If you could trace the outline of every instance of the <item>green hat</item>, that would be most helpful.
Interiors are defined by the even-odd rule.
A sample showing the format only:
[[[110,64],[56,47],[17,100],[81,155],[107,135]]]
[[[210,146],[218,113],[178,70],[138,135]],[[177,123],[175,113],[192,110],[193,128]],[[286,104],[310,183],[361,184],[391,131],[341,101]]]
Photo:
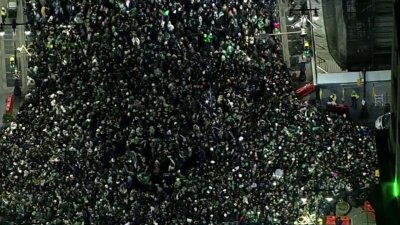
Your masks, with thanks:
[[[169,16],[169,10],[165,10],[164,12],[163,10],[163,16]]]

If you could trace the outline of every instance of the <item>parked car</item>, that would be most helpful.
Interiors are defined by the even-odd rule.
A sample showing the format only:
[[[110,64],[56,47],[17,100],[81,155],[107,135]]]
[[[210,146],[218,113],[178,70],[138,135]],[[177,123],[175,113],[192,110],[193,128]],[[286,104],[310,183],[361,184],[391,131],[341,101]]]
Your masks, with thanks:
[[[389,128],[390,123],[391,113],[389,113],[391,112],[387,113],[383,115],[378,117],[375,121],[375,128],[379,130],[384,130]]]

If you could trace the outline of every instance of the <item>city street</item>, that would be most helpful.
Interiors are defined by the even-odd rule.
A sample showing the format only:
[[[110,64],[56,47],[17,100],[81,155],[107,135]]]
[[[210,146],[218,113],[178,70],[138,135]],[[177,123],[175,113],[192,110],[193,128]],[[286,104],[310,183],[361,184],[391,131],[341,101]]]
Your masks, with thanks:
[[[322,0],[238,1],[76,1],[0,0],[1,13],[0,42],[2,81],[0,92],[0,114],[3,118],[2,136],[0,224],[103,224],[146,224],[339,225],[372,225],[365,212],[374,211],[366,200],[378,181],[380,169],[376,137],[371,129],[341,116],[345,114],[355,120],[368,108],[370,113],[363,122],[372,123],[384,110],[387,103],[398,95],[390,95],[390,69],[375,74],[365,69],[351,73],[347,71],[332,72],[336,67],[322,61],[330,61],[318,49],[330,50],[314,39],[325,29],[331,7],[325,7],[326,17],[323,21]],[[349,105],[352,109],[331,106],[329,115],[324,109],[328,101]]]

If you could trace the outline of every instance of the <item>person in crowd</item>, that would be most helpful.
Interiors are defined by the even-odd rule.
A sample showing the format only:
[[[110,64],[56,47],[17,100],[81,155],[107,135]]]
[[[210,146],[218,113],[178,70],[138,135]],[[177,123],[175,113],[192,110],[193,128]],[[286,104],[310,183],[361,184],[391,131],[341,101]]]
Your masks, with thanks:
[[[351,106],[352,108],[357,109],[357,105],[359,97],[359,96],[355,91],[354,89],[351,94]]]

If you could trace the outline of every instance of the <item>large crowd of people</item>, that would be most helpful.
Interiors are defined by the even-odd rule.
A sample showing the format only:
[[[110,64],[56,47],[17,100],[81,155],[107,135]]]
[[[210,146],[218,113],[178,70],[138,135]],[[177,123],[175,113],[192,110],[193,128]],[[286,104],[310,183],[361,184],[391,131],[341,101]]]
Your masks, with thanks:
[[[195,0],[95,1],[43,0],[28,3],[27,11],[32,30],[32,64],[28,76],[33,80],[15,122],[1,133],[0,166],[0,214],[4,219],[20,224],[219,224],[232,221],[283,224],[292,224],[306,207],[312,207],[313,202],[306,203],[299,199],[329,196],[338,199],[357,195],[375,181],[376,155],[373,138],[361,127],[339,115],[321,113],[314,107],[296,99],[292,86],[291,76],[283,62],[279,37],[268,36],[278,22],[274,0]]]

